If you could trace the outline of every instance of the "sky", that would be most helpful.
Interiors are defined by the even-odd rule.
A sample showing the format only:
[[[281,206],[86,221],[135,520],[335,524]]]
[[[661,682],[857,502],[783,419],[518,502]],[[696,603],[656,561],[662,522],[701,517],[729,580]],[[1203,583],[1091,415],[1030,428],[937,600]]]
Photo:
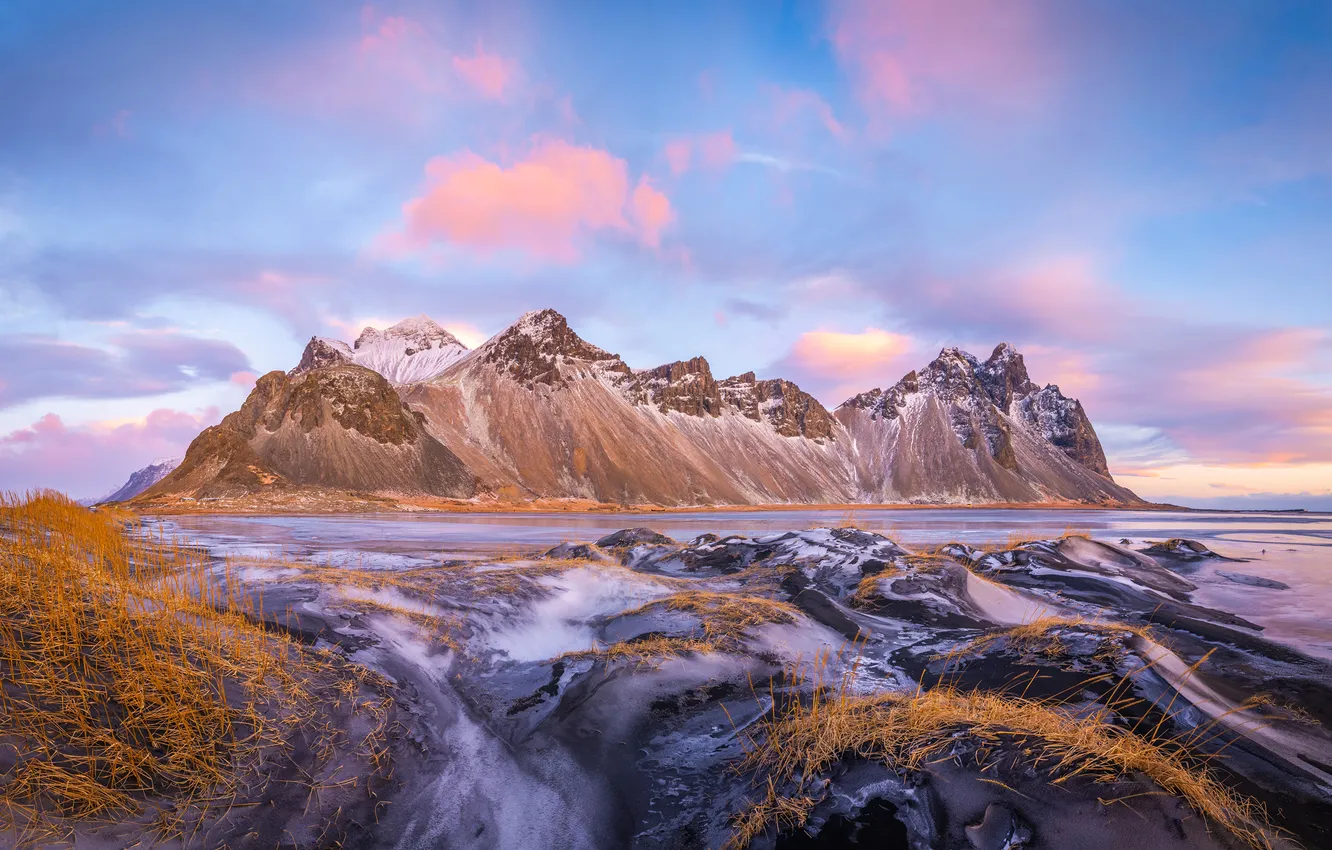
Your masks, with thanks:
[[[1102,438],[1115,479],[1147,498],[1203,507],[1332,508],[1332,3],[1269,0],[1162,3],[1145,0],[834,0],[828,3],[352,2],[301,0],[213,3],[16,0],[0,5],[0,490],[52,486],[79,497],[104,495],[153,458],[180,454],[198,431],[240,405],[260,373],[293,367],[311,335],[354,339],[360,330],[424,312],[474,346],[530,309],[557,308],[583,337],[641,367],[704,354],[719,377],[749,371],[796,381],[831,408],[858,391],[889,385],[954,344],[983,357],[1004,340],[1022,350],[1033,378],[1081,399]]]

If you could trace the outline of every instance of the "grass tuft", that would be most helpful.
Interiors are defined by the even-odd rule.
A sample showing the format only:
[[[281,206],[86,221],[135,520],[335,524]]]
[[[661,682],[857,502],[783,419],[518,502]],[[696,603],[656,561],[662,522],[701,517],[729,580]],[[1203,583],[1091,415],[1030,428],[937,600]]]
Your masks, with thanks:
[[[153,814],[164,839],[200,825],[207,806],[261,787],[266,780],[264,762],[288,750],[291,735],[299,729],[316,749],[332,752],[335,733],[321,708],[339,698],[356,712],[384,719],[393,700],[366,698],[374,674],[296,643],[255,623],[254,606],[230,575],[218,576],[202,550],[137,533],[136,519],[125,511],[89,510],[59,494],[46,491],[24,495],[0,494],[0,752],[0,834],[16,835],[21,845],[68,835],[74,821],[115,822]],[[379,724],[358,751],[386,771],[385,724]]]
[[[826,793],[828,772],[844,759],[866,757],[903,774],[920,773],[936,760],[971,754],[981,771],[1007,757],[1032,768],[1056,785],[1078,778],[1106,784],[1144,776],[1166,792],[1180,797],[1211,823],[1223,827],[1255,849],[1272,847],[1264,807],[1218,780],[1201,757],[1192,754],[1176,740],[1136,732],[1115,724],[1107,708],[1090,715],[1060,705],[1003,693],[958,690],[944,685],[930,690],[857,695],[850,693],[845,680],[840,688],[814,688],[813,698],[776,701],[770,713],[748,733],[747,754],[738,769],[754,774],[762,797],[737,815],[725,850],[739,850],[774,826],[780,831],[800,828]]]
[[[1041,656],[1052,659],[1062,658],[1068,653],[1063,638],[1071,633],[1090,634],[1100,639],[1101,647],[1096,656],[1111,660],[1126,651],[1122,645],[1125,639],[1135,636],[1148,641],[1157,641],[1150,628],[1121,623],[1049,615],[1037,617],[1027,623],[981,635],[952,654],[957,656],[979,652],[1000,640],[1005,641],[1005,648],[1018,655]]]

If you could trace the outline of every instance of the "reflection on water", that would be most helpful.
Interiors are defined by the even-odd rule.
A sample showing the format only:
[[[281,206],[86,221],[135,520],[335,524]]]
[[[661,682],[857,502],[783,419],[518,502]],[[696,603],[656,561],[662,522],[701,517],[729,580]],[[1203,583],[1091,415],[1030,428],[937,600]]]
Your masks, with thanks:
[[[636,514],[401,514],[249,517],[221,516],[150,517],[144,521],[150,531],[201,541],[219,555],[282,556],[321,563],[390,567],[437,563],[442,559],[499,552],[524,553],[567,541],[589,541],[624,527],[647,526],[685,542],[703,533],[757,535],[822,526],[854,525],[883,533],[905,546],[960,541],[974,544],[1001,543],[1012,537],[1056,537],[1071,529],[1115,543],[1127,538],[1134,547],[1172,536],[1199,540],[1225,556],[1247,559],[1245,563],[1206,563],[1186,577],[1200,586],[1195,601],[1236,613],[1266,627],[1268,637],[1299,645],[1317,654],[1332,658],[1332,628],[1327,621],[1332,605],[1332,514],[1285,514],[978,509],[907,509],[745,511]],[[1290,586],[1289,590],[1250,587],[1217,575],[1217,569],[1274,579]]]

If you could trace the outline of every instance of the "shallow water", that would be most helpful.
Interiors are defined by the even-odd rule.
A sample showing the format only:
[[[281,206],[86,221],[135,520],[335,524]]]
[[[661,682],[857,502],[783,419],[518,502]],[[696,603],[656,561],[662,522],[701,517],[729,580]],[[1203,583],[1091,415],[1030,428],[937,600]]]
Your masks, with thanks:
[[[278,556],[324,564],[390,568],[426,565],[452,558],[526,553],[567,541],[590,541],[623,527],[648,526],[683,542],[704,533],[758,535],[819,526],[854,525],[883,533],[907,547],[956,541],[974,544],[1003,543],[1012,538],[1053,538],[1071,529],[1115,543],[1127,538],[1135,549],[1149,541],[1178,536],[1198,540],[1225,556],[1245,559],[1244,563],[1207,561],[1185,576],[1200,587],[1193,599],[1201,604],[1229,610],[1265,627],[1267,636],[1332,659],[1332,514],[1149,512],[949,508],[913,510],[902,509],[743,511],[643,514],[594,513],[528,514],[524,513],[392,514],[245,517],[229,516],[150,517],[144,521],[151,532],[191,539],[208,545],[217,555]],[[1218,570],[1275,580],[1290,586],[1286,590],[1241,584],[1218,574]]]

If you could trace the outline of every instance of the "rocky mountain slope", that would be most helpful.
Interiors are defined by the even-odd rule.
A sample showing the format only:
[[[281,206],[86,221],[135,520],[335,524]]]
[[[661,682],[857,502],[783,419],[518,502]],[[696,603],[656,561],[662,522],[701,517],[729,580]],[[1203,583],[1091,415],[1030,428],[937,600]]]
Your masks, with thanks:
[[[176,468],[182,462],[180,457],[174,458],[161,458],[154,460],[151,464],[132,473],[123,485],[97,501],[96,504],[125,501],[133,498],[158,482]]]
[[[836,500],[853,489],[848,470],[832,437],[830,414],[814,399],[787,382],[754,380],[752,374],[717,381],[702,357],[645,370],[633,370],[620,357],[581,340],[555,310],[528,314],[434,380],[402,389],[403,399],[425,415],[427,428],[461,457],[487,488],[521,497],[575,497],[607,502],[675,504],[795,502]]]
[[[178,467],[139,497],[145,500],[171,495],[199,499],[219,499],[304,487],[330,488],[351,491],[467,498],[475,494],[475,480],[456,456],[424,430],[421,416],[404,404],[387,380],[375,371],[355,364],[333,363],[288,375],[277,371],[262,376],[241,408],[197,436]]]
[[[1136,503],[1138,498],[1112,481],[1096,433],[1078,401],[1031,382],[1020,354],[1005,343],[984,361],[953,348],[890,387],[859,394],[831,412],[805,391],[783,379],[759,380],[753,372],[718,380],[703,356],[640,370],[578,336],[559,313],[547,309],[525,315],[472,352],[425,316],[361,334],[355,345],[314,337],[293,372],[265,375],[242,409],[196,439],[180,468],[144,497],[231,496],[279,487],[303,486],[380,493],[495,497],[511,500],[547,498],[630,504],[1077,502]]]
[[[1135,502],[1137,497],[1112,481],[1098,437],[1078,400],[1065,398],[1053,384],[1040,388],[1030,380],[1022,356],[1008,344],[1000,344],[985,362],[955,348],[946,349],[923,370],[910,372],[893,386],[856,395],[838,407],[835,415],[845,430],[865,499],[876,502],[911,501],[1039,502],[1053,500]]]

